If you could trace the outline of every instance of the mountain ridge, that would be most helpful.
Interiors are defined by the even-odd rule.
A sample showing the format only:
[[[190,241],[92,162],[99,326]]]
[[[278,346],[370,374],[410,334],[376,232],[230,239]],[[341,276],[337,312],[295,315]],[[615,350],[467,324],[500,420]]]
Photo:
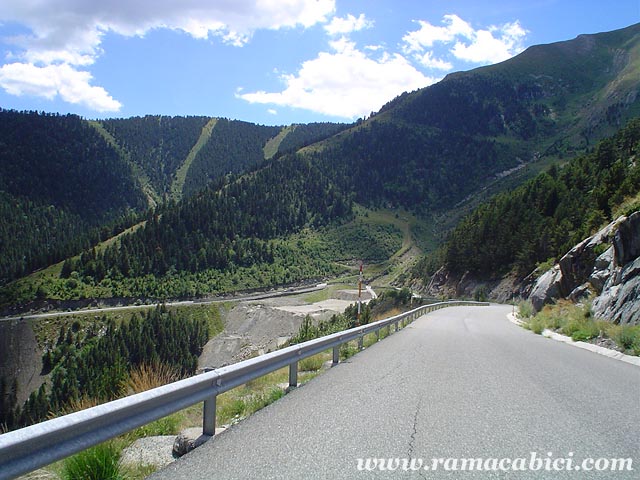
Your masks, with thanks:
[[[224,206],[257,223],[255,192],[271,192],[271,186],[260,186],[261,181],[300,185],[301,168],[309,174],[322,174],[322,186],[304,200],[319,210],[306,210],[293,197],[269,195],[274,208],[289,215],[280,228],[265,229],[282,236],[314,225],[314,218],[323,218],[322,225],[351,218],[351,201],[369,208],[406,208],[424,217],[460,215],[451,207],[476,197],[499,179],[500,189],[533,175],[545,165],[559,163],[584,150],[639,112],[637,67],[640,62],[640,24],[613,32],[582,36],[570,41],[532,47],[506,62],[466,72],[458,72],[429,87],[400,95],[374,114],[350,126],[313,124],[291,128],[271,157],[265,160],[265,145],[287,127],[265,127],[223,119],[217,121],[236,129],[236,144],[229,138],[218,138],[223,162],[235,157],[247,163],[234,171],[239,161],[219,165],[213,183],[203,182],[211,168],[206,160],[188,194],[215,202],[231,187],[236,196]],[[138,140],[134,134],[115,136],[120,142],[129,139],[128,151],[145,141],[150,146],[137,162],[165,193],[183,156],[167,156],[170,151],[188,152],[194,145],[176,134],[188,123],[205,124],[207,117],[157,119],[153,116],[129,120],[107,120],[103,123],[114,128],[148,124],[147,137]],[[181,235],[206,231],[207,212],[203,210],[195,223],[177,228]],[[162,205],[157,212],[162,215],[185,208],[187,199]],[[177,236],[157,245],[157,252],[173,251]],[[341,200],[334,205],[311,197],[323,194]],[[174,133],[162,139],[148,133],[165,128]],[[143,269],[142,273],[164,275],[171,268]],[[268,170],[274,168],[282,174],[276,181]],[[148,257],[151,265],[162,265],[162,259]],[[233,248],[227,259],[235,259],[239,252]],[[213,145],[210,139],[196,157]],[[280,205],[278,199],[287,199],[293,205]],[[562,61],[573,52],[573,63]],[[211,248],[198,240],[206,252]],[[193,265],[209,263],[188,261]],[[259,240],[273,240],[269,235]]]

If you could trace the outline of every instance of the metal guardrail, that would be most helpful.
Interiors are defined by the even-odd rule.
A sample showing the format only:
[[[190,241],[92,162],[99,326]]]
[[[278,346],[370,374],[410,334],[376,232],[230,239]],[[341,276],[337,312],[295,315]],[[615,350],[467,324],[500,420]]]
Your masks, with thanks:
[[[452,301],[425,305],[404,313],[382,320],[298,344],[228,366],[210,371],[160,387],[4,434],[0,436],[0,480],[13,478],[69,456],[80,451],[203,401],[203,435],[198,439],[200,444],[215,435],[216,399],[217,395],[284,367],[289,366],[289,387],[297,387],[298,361],[333,348],[333,365],[339,363],[339,346],[358,339],[358,346],[362,348],[364,336],[374,332],[380,339],[380,330],[388,327],[390,335],[392,325],[395,331],[421,316],[434,310],[450,306],[473,305],[489,305],[488,303],[461,301]]]

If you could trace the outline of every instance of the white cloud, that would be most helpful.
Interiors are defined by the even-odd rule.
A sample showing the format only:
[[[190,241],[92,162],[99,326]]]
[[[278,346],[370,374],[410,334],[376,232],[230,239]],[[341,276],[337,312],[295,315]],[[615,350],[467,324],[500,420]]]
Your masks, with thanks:
[[[327,115],[351,119],[368,115],[371,111],[376,111],[386,102],[405,91],[411,91],[431,84],[439,79],[427,77],[413,67],[406,58],[399,54],[390,55],[385,52],[378,58],[372,58],[362,51],[357,49],[354,43],[343,37],[329,43],[333,52],[320,52],[316,58],[304,62],[297,73],[281,76],[286,88],[279,92],[269,92],[261,91],[246,93],[237,92],[236,96],[251,103],[270,104],[305,109]]]
[[[467,22],[454,14],[444,15],[442,22],[445,26],[435,26],[428,22],[421,20],[417,22],[420,26],[418,30],[407,33],[403,38],[403,51],[408,54],[413,54],[414,58],[426,67],[444,70],[451,63],[444,61],[435,60],[431,48],[438,44],[447,45],[451,54],[457,59],[478,64],[496,63],[507,59],[519,53],[524,49],[523,42],[527,32],[517,20],[500,26],[491,26],[486,29],[475,29]]]
[[[427,47],[431,47],[437,42],[449,43],[457,37],[472,38],[474,32],[470,24],[463,20],[455,14],[450,14],[443,17],[443,22],[446,25],[442,27],[435,26],[428,22],[420,20],[417,22],[420,26],[419,30],[407,33],[403,38],[405,45],[405,50],[407,53],[416,52],[422,52]]]
[[[364,14],[360,14],[358,19],[349,13],[346,18],[334,17],[330,23],[324,27],[328,34],[332,36],[337,35],[344,35],[367,28],[371,28],[373,25],[373,21],[366,19]]]
[[[434,58],[432,51],[427,51],[424,55],[418,56],[418,60],[420,64],[428,68],[433,69],[445,71],[449,71],[453,69],[453,64],[444,60],[440,59]]]
[[[99,112],[117,111],[121,108],[121,104],[110,96],[104,88],[90,85],[92,77],[89,72],[76,70],[67,64],[50,65],[39,67],[26,63],[13,63],[0,66],[0,86],[10,94],[20,96],[25,95],[40,96],[51,100],[58,95],[65,101],[74,104],[81,104]]]
[[[276,29],[299,26],[308,27],[324,21],[335,11],[335,0],[183,0],[179,2],[168,0],[111,0],[107,1],[75,0],[44,1],[40,0],[3,0],[0,4],[0,23],[13,22],[28,28],[32,33],[8,39],[15,49],[6,58],[17,63],[4,65],[3,87],[10,84],[11,91],[51,98],[53,91],[67,101],[71,98],[90,108],[114,109],[118,104],[104,89],[89,85],[90,74],[77,68],[91,66],[102,52],[100,45],[104,34],[110,32],[125,36],[142,36],[151,30],[163,28],[182,31],[198,39],[217,37],[226,43],[238,46],[246,44],[257,29]],[[43,77],[55,71],[58,76],[50,82],[42,82]],[[70,84],[76,93],[62,94]],[[26,76],[21,79],[13,74],[19,70]]]
[[[267,110],[268,113],[272,115],[277,115],[278,113],[276,109],[271,109],[271,108]]]
[[[495,63],[506,60],[523,50],[523,46],[522,41],[527,33],[520,25],[518,21],[512,23],[503,25],[502,27],[492,27],[488,30],[477,30],[470,44],[466,44],[460,41],[456,43],[452,50],[455,57],[469,62],[478,63]],[[498,35],[498,37],[494,37],[494,33]]]

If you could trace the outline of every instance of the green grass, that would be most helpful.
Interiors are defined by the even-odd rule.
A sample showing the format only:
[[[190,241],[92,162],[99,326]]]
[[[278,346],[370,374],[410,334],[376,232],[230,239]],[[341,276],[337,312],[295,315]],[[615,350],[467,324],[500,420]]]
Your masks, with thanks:
[[[217,118],[211,118],[203,128],[201,134],[196,143],[192,148],[182,165],[177,169],[175,179],[171,186],[171,195],[174,200],[178,200],[181,198],[187,174],[195,158],[204,145],[207,143],[218,120]]]
[[[336,283],[329,284],[326,288],[307,294],[305,294],[300,298],[307,303],[316,303],[334,298],[335,292],[346,289],[353,289],[356,284],[355,282],[349,283],[343,283],[342,279]]]
[[[640,355],[640,325],[635,326],[627,325],[616,325],[606,321],[594,318],[591,312],[590,305],[576,305],[567,301],[560,301],[555,305],[545,306],[541,312],[531,317],[525,326],[535,333],[541,334],[546,328],[571,337],[575,341],[589,341],[600,336],[612,339],[625,353],[632,355]]]
[[[125,480],[119,464],[121,453],[121,449],[113,442],[107,442],[83,451],[64,460],[61,475],[62,480]]]
[[[127,438],[133,441],[139,438],[143,438],[153,436],[161,436],[176,435],[180,433],[184,418],[180,411],[179,412],[142,426],[126,434]]]
[[[347,342],[340,347],[339,354],[340,360],[343,361],[348,359],[358,353],[358,349],[356,340],[351,342]]]
[[[299,371],[304,372],[315,372],[320,371],[322,367],[326,360],[326,354],[320,354],[310,357],[304,359],[299,362],[298,367]]]
[[[291,125],[284,128],[274,137],[270,139],[266,143],[263,148],[264,158],[269,159],[273,157],[278,151],[278,149],[282,141],[289,133],[293,131],[296,127],[295,125]]]
[[[623,325],[625,326],[616,325],[610,329],[610,334],[614,341],[623,348],[628,351],[630,351],[635,355],[640,355],[640,326]]]

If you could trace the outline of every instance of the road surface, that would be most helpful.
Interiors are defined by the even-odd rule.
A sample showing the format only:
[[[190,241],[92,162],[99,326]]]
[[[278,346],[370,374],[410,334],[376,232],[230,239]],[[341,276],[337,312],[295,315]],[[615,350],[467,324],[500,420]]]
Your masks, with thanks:
[[[176,479],[331,479],[408,478],[591,479],[640,479],[640,368],[536,335],[509,322],[506,317],[512,307],[449,307],[420,318],[407,328],[351,358],[231,428],[152,476],[151,480]],[[433,458],[444,459],[436,471],[358,471],[358,459],[374,458],[417,460],[431,467]],[[444,471],[446,459],[451,469],[455,459],[476,459],[509,459],[512,466],[539,466],[538,471]],[[632,458],[634,472],[544,471],[556,458],[572,460],[554,464],[558,467],[605,465],[605,459]]]
[[[30,319],[39,319],[66,316],[76,314],[100,314],[108,312],[137,309],[145,309],[152,308],[161,303],[168,306],[200,305],[233,301],[246,301],[259,300],[270,298],[295,295],[313,292],[327,288],[327,283],[315,285],[316,286],[282,290],[245,294],[241,293],[236,295],[231,294],[200,300],[186,300],[180,301],[158,302],[150,304],[136,304],[112,307],[105,307],[51,312],[36,314],[28,314],[5,317],[0,318],[0,321],[12,321]]]

